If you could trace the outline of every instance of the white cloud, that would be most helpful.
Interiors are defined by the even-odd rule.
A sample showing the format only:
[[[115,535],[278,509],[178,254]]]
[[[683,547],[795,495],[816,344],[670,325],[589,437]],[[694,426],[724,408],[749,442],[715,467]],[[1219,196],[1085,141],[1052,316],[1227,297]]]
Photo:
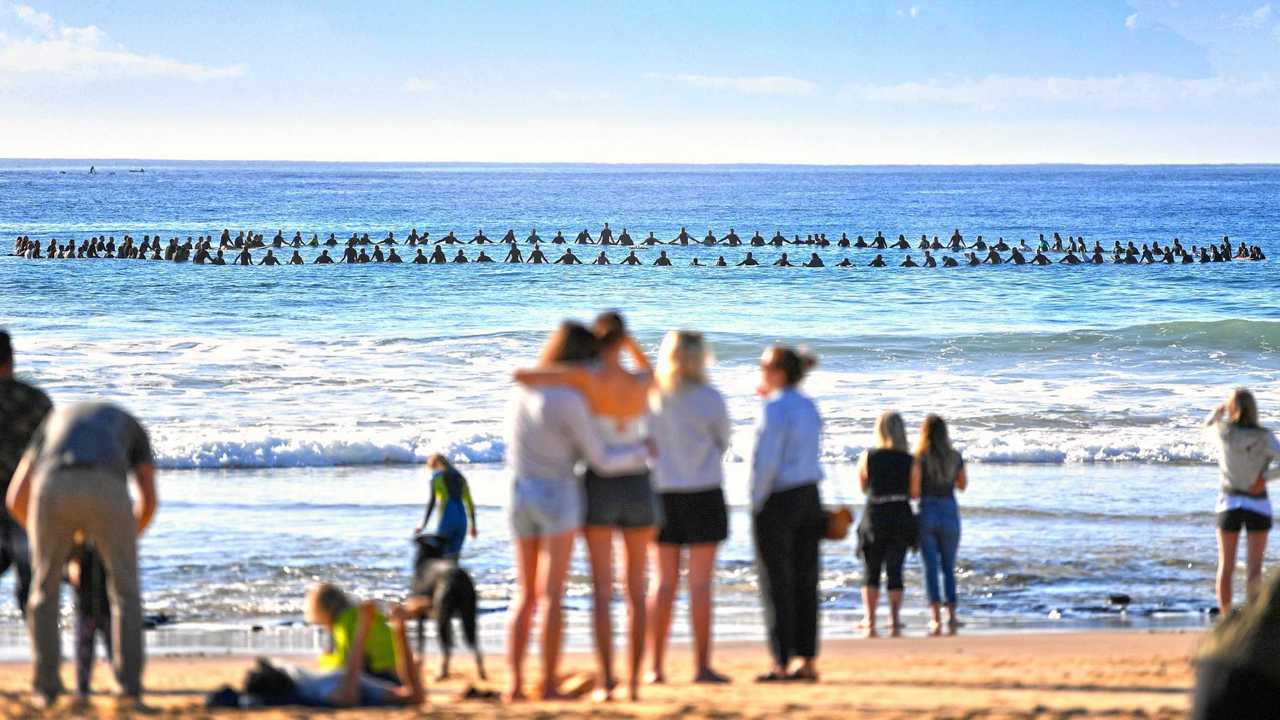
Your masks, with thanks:
[[[422,77],[410,77],[403,83],[403,89],[409,93],[427,93],[437,88],[437,82],[431,79]]]
[[[0,35],[0,75],[43,74],[89,79],[101,76],[134,76],[176,77],[191,80],[208,80],[242,76],[245,70],[242,65],[214,67],[191,63],[164,57],[133,52],[110,40],[104,31],[92,25],[80,27],[61,24],[49,15],[26,5],[11,5],[0,0],[0,14],[9,11],[28,31],[21,37]]]
[[[1136,29],[1138,22],[1138,13],[1134,13],[1127,16],[1124,21],[1124,25],[1127,29],[1132,30]]]
[[[785,76],[713,76],[694,74],[661,75],[651,74],[648,77],[670,81],[700,89],[727,91],[755,95],[787,95],[798,96],[811,94],[817,86],[811,81]]]
[[[1259,7],[1236,18],[1234,25],[1238,27],[1247,28],[1260,28],[1266,25],[1272,14],[1272,7],[1269,2]]]
[[[978,79],[938,80],[881,85],[869,84],[852,84],[843,89],[844,95],[866,102],[918,103],[969,106],[986,110],[1022,107],[1028,104],[1076,104],[1108,109],[1131,108],[1161,109],[1199,102],[1253,100],[1274,97],[1280,89],[1276,82],[1268,78],[1250,80],[1222,77],[1183,79],[1151,74],[1131,74],[1107,77],[1064,78],[993,75]]]
[[[896,11],[896,15],[900,17],[906,17],[915,18],[919,17],[920,9],[918,6],[910,6],[907,10],[899,9]]]

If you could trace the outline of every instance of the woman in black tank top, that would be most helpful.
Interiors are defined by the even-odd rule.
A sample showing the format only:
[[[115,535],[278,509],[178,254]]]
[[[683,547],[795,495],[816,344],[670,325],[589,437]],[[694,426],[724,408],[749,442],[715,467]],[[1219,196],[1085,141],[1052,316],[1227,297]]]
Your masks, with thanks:
[[[882,570],[887,576],[892,636],[899,636],[901,626],[899,616],[903,594],[902,570],[907,550],[917,544],[916,520],[910,501],[919,497],[921,481],[919,468],[913,456],[908,452],[903,421],[896,412],[886,411],[877,419],[875,427],[875,447],[867,451],[860,460],[858,470],[861,487],[866,497],[866,505],[858,527],[858,550],[865,563],[863,590],[864,614],[863,626],[867,637],[876,637],[876,617]]]

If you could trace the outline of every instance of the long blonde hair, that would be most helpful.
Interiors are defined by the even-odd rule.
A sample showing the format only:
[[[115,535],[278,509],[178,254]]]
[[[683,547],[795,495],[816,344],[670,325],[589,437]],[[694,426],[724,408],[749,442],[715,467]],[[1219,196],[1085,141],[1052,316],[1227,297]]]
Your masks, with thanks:
[[[874,427],[875,443],[876,449],[890,449],[902,452],[909,452],[909,446],[906,438],[905,425],[901,416],[895,410],[886,410],[877,418]]]
[[[1259,415],[1255,397],[1248,389],[1240,387],[1234,390],[1227,400],[1226,407],[1227,418],[1230,423],[1239,427],[1248,428],[1260,428]]]
[[[665,394],[671,394],[684,384],[706,382],[706,370],[709,354],[703,335],[697,332],[680,330],[667,332],[658,350],[658,361],[655,378],[659,390]]]

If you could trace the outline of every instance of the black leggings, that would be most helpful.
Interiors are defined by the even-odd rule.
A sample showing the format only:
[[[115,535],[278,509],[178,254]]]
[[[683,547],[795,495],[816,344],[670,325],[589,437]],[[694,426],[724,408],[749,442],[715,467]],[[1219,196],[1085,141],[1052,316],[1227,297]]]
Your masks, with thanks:
[[[772,494],[755,518],[754,529],[759,580],[771,653],[777,665],[785,667],[793,657],[812,658],[817,657],[818,621],[819,541],[824,523],[817,485],[808,485]]]
[[[865,566],[864,579],[864,587],[880,588],[882,568],[887,576],[887,587],[891,592],[904,589],[903,568],[907,546],[897,542],[872,542],[862,548]]]

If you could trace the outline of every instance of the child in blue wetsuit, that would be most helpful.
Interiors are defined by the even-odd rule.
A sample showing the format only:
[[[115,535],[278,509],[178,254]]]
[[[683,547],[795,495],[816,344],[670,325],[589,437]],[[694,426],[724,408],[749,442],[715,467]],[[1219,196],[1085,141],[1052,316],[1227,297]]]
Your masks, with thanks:
[[[422,532],[426,527],[437,505],[441,506],[442,511],[436,533],[446,540],[446,557],[456,557],[460,555],[469,526],[472,539],[477,536],[477,530],[474,506],[467,481],[446,458],[438,453],[428,458],[428,466],[432,471],[432,492],[422,521],[416,532]]]

